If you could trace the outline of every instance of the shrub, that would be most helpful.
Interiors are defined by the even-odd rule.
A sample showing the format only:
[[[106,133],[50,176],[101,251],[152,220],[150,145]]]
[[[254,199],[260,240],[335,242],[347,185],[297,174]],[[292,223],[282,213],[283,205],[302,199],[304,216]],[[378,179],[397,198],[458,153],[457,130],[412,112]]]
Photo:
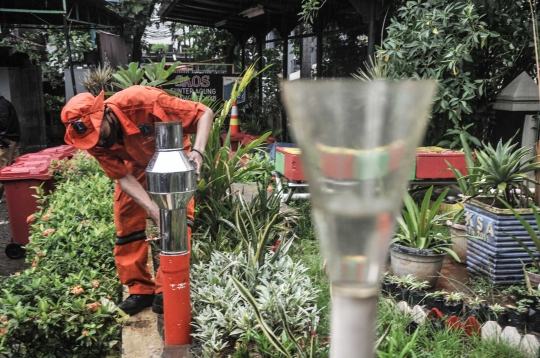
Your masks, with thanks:
[[[533,65],[532,39],[530,25],[528,3],[491,0],[458,0],[454,1],[442,0],[415,1],[404,1],[387,28],[387,34],[377,54],[388,67],[388,76],[395,77],[430,78],[437,79],[439,83],[439,91],[434,103],[433,116],[426,137],[426,144],[436,144],[446,133],[450,134],[447,145],[452,143],[462,129],[466,128],[469,134],[482,139],[489,139],[489,131],[494,115],[491,106],[500,90],[508,84],[523,71],[531,69]]]
[[[113,207],[112,203],[114,184],[105,175],[95,160],[78,153],[72,161],[59,163],[60,169],[57,175],[56,190],[48,196],[43,196],[43,192],[38,188],[39,203],[44,204],[37,213],[29,217],[27,221],[32,222],[30,242],[27,246],[27,261],[32,262],[32,267],[23,272],[3,279],[0,297],[0,353],[9,354],[13,357],[97,357],[119,355],[120,330],[122,318],[112,300],[117,300],[121,291],[121,285],[117,278],[113,254],[115,230],[112,218]]]
[[[253,309],[242,297],[233,284],[230,277],[234,277],[249,289],[256,300],[265,322],[278,334],[282,334],[282,321],[279,315],[277,301],[284,309],[291,329],[300,335],[305,331],[310,333],[311,322],[316,321],[318,312],[314,303],[317,298],[318,290],[314,288],[304,266],[300,262],[295,262],[288,256],[282,256],[272,262],[273,253],[267,253],[265,263],[257,268],[251,264],[249,258],[243,253],[225,253],[213,252],[210,262],[193,265],[191,272],[191,285],[194,337],[201,343],[204,357],[211,357],[229,347],[233,347],[235,342],[240,339],[262,333]],[[257,275],[257,281],[252,279]]]

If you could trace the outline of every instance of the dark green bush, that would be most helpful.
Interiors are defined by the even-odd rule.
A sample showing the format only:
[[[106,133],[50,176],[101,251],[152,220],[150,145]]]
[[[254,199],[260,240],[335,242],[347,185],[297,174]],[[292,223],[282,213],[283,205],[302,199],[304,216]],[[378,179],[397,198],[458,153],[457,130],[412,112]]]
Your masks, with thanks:
[[[37,188],[39,201],[42,205],[37,213],[27,219],[32,223],[30,243],[27,247],[27,261],[32,263],[32,267],[23,272],[4,278],[1,283],[0,302],[0,353],[9,354],[13,357],[95,357],[118,356],[122,317],[113,301],[118,301],[121,285],[117,278],[113,254],[115,229],[113,222],[113,182],[107,178],[95,160],[78,153],[71,162],[60,162],[56,178],[56,191],[45,197],[41,189]]]

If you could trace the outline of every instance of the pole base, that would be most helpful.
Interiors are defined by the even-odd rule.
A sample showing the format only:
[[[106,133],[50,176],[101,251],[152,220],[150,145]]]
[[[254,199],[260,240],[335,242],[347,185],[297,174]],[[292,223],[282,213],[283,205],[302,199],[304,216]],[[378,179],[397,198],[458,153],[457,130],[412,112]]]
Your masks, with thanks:
[[[189,345],[182,345],[180,346],[166,346],[163,351],[162,358],[191,358],[192,356],[189,350],[191,346]]]
[[[163,280],[164,318],[164,324],[165,346],[174,346],[189,345],[191,342],[191,317],[190,300],[189,267],[189,253],[178,255],[160,255]]]

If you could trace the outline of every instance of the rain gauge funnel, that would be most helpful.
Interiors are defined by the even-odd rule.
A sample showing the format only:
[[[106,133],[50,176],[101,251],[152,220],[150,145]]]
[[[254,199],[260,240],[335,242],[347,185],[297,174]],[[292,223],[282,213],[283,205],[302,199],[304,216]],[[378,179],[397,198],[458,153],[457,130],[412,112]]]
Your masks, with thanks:
[[[162,247],[160,261],[163,277],[164,314],[165,346],[190,344],[190,328],[191,318],[190,309],[189,254],[186,208],[197,187],[195,168],[184,152],[183,145],[182,127],[180,122],[155,123],[156,151],[146,169],[146,176],[148,193],[160,209],[160,234]]]
[[[331,348],[330,353],[332,358],[353,357],[370,358],[374,356],[375,329],[377,309],[377,299],[382,271],[385,266],[390,242],[405,190],[412,173],[416,149],[423,138],[437,84],[431,81],[375,81],[367,83],[359,81],[317,81],[289,81],[283,84],[283,100],[292,124],[293,135],[302,152],[302,160],[310,190],[312,210],[322,253],[326,260],[332,287]]]

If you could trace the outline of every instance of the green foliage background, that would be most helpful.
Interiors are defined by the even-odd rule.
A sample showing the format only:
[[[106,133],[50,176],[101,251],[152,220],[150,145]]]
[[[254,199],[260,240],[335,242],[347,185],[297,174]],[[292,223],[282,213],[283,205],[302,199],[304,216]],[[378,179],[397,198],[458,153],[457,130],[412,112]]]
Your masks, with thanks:
[[[440,142],[448,130],[467,127],[467,131],[473,136],[483,140],[490,139],[490,130],[494,124],[494,113],[492,106],[499,91],[523,71],[532,71],[534,61],[531,26],[528,3],[517,1],[498,0],[482,1],[460,0],[455,1],[441,0],[418,1],[404,1],[387,28],[387,36],[378,51],[377,56],[386,63],[393,78],[436,78],[439,82],[439,91],[434,104],[433,116],[424,144],[434,145]],[[459,136],[458,130],[453,136]]]

